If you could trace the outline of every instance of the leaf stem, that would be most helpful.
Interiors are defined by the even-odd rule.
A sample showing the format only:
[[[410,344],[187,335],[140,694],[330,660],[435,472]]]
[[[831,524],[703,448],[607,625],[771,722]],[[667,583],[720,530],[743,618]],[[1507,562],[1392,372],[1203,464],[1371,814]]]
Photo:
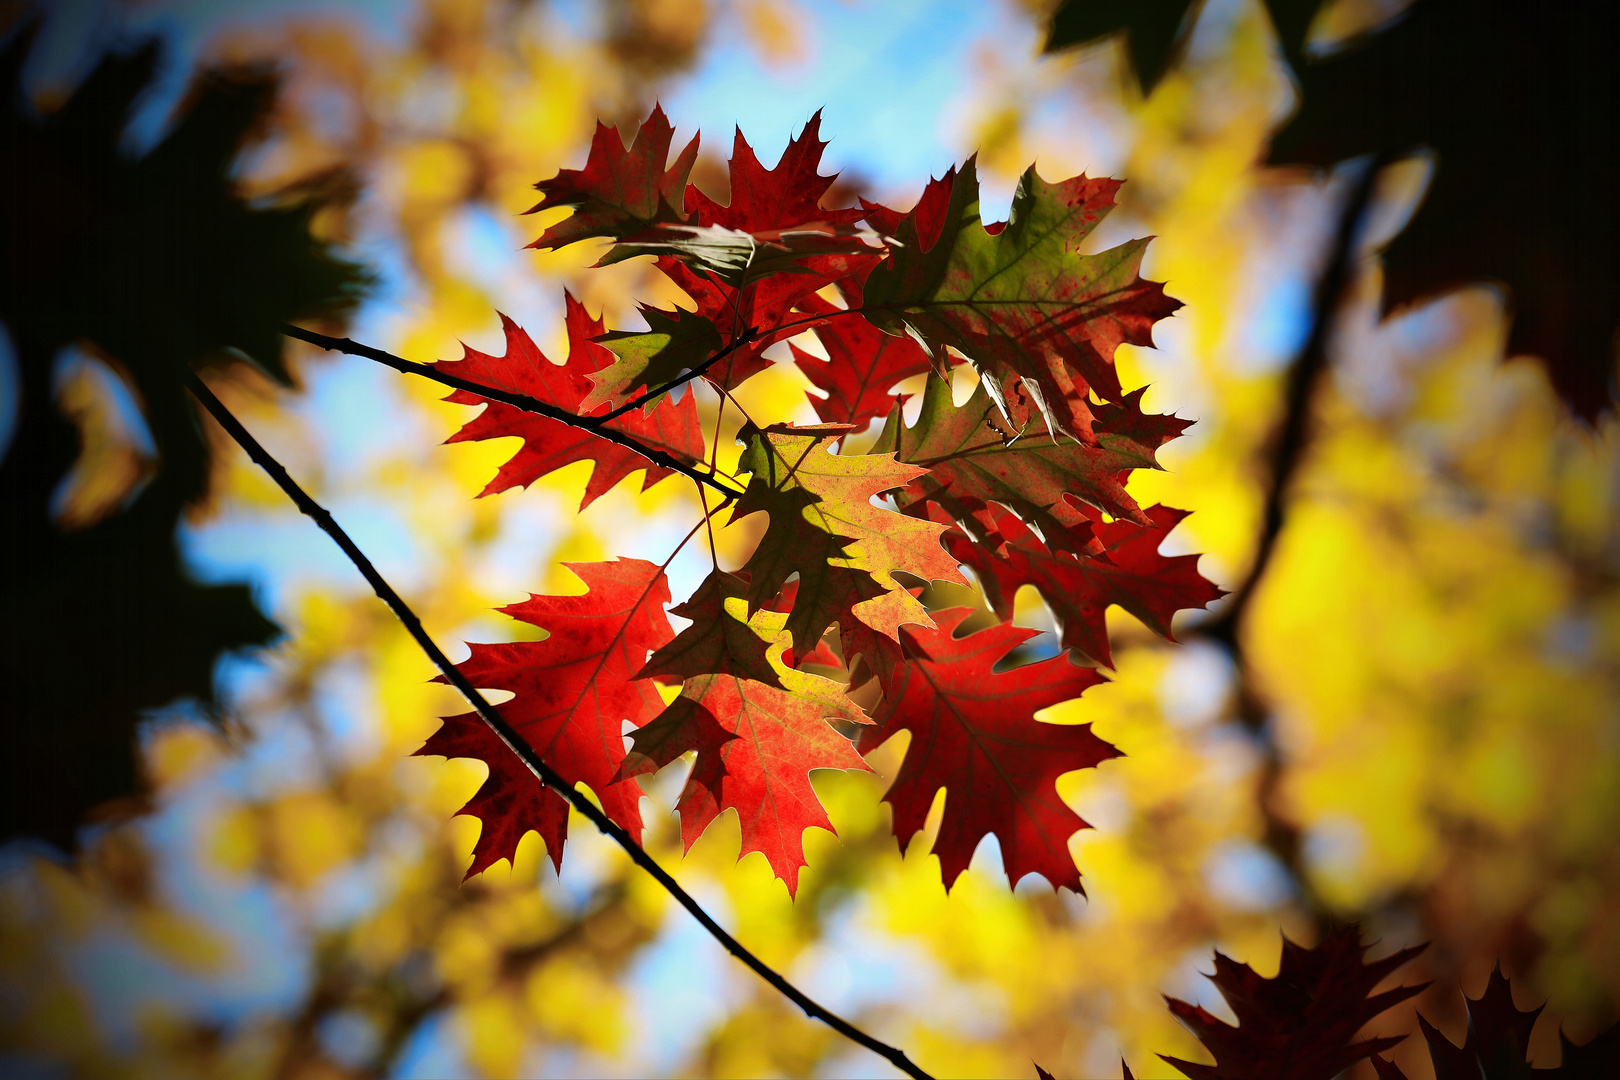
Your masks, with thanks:
[[[723,350],[696,370],[602,417],[582,417],[532,397],[487,386],[443,372],[432,366],[415,363],[347,338],[337,338],[284,323],[283,333],[321,348],[364,357],[404,373],[416,375],[584,430],[630,450],[660,466],[679,473],[719,491],[728,503],[742,495],[742,490],[700,471],[667,453],[645,445],[638,440],[604,424],[630,409],[699,375],[728,351]],[[738,341],[727,349],[738,347]]]
[[[850,1040],[884,1058],[913,1080],[933,1080],[899,1049],[879,1041],[815,1002],[731,936],[621,827],[612,821],[584,794],[557,774],[464,676],[426,632],[417,616],[328,512],[291,479],[285,468],[252,436],[198,376],[188,372],[185,383],[192,394],[258,466],[268,474],[298,508],[334,540],[449,683],[462,694],[488,726],[544,785],[552,788],[601,831],[620,845],[636,865],[649,874],[706,929],[724,948],[812,1018],[821,1021]]]

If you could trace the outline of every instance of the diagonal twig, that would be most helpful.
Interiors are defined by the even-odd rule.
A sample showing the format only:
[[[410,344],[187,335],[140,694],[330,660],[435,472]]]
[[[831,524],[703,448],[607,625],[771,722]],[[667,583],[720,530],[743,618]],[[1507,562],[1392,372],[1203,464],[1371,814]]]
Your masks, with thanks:
[[[337,338],[285,323],[283,333],[321,348],[364,357],[404,373],[413,374],[587,431],[636,453],[657,465],[689,477],[720,492],[728,502],[741,496],[741,490],[613,428],[605,426],[607,422],[662,393],[696,377],[724,357],[725,349],[705,363],[700,370],[691,372],[603,417],[582,417],[533,397],[483,385],[439,370],[431,366],[412,362],[346,337]],[[729,349],[745,343],[739,339]]]
[[[736,350],[750,343],[758,337],[758,327],[749,327],[741,332],[734,340],[705,361],[662,386],[652,389],[600,416],[585,418],[586,426],[592,430],[634,409],[642,406],[662,395],[701,376]]]
[[[192,394],[259,467],[267,473],[299,509],[335,541],[442,674],[462,694],[488,726],[543,784],[550,787],[627,852],[633,862],[650,875],[706,929],[724,948],[812,1018],[821,1021],[845,1037],[880,1056],[915,1080],[932,1080],[903,1051],[874,1038],[811,999],[730,935],[621,827],[612,821],[584,794],[557,774],[464,676],[426,632],[417,616],[328,512],[291,479],[284,467],[252,436],[197,375],[188,373],[185,383]]]

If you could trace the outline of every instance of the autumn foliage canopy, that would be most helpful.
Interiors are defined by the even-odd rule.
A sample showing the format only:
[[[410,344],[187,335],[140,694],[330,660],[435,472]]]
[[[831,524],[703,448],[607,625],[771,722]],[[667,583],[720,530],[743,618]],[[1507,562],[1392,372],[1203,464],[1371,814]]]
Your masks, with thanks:
[[[809,780],[814,769],[868,770],[863,754],[905,730],[912,740],[886,797],[902,847],[921,830],[941,788],[946,808],[934,845],[948,888],[987,834],[997,837],[1010,881],[1038,872],[1055,886],[1082,890],[1067,840],[1087,824],[1057,797],[1055,779],[1118,754],[1088,726],[1044,723],[1035,715],[1100,683],[1111,660],[1104,611],[1115,603],[1167,638],[1176,611],[1203,607],[1222,593],[1196,571],[1197,556],[1158,554],[1183,511],[1136,504],[1126,485],[1188,421],[1142,412],[1140,389],[1123,389],[1112,361],[1119,344],[1151,345],[1153,325],[1180,305],[1138,272],[1146,239],[1087,254],[1086,239],[1112,208],[1119,181],[1081,176],[1054,183],[1026,171],[1006,222],[981,221],[974,162],[931,182],[907,213],[874,203],[826,207],[834,177],[819,175],[818,115],[766,170],[739,132],[730,163],[730,202],[722,205],[688,182],[698,139],[670,158],[672,126],[656,109],[627,148],[617,131],[599,125],[586,166],[541,182],[538,209],[574,209],[533,243],[540,249],[605,238],[604,264],[644,254],[691,299],[692,310],[641,308],[648,329],[609,331],[570,295],[565,299],[569,354],[561,365],[543,356],[526,331],[504,316],[505,356],[467,352],[438,371],[550,406],[538,412],[459,389],[451,401],[484,407],[453,440],[519,436],[524,443],[480,494],[522,486],[583,458],[595,461],[581,508],[641,468],[647,487],[681,471],[704,492],[707,529],[765,515],[757,546],[743,566],[714,572],[671,612],[691,622],[677,634],[664,613],[671,594],[664,567],[639,559],[569,564],[588,589],[578,596],[533,596],[502,611],[545,632],[544,640],[475,646],[460,669],[476,687],[513,693],[502,715],[568,782],[587,785],[611,819],[640,836],[640,777],[696,754],[677,808],[688,847],[726,809],[740,817],[743,854],[760,851],[790,891],[796,891],[806,828],[832,826]],[[474,713],[448,718],[420,753],[483,759],[490,777],[462,811],[483,821],[469,874],[513,855],[523,834],[536,830],[560,867],[568,820],[566,800],[537,781]],[[811,331],[826,357],[792,345],[790,358],[825,396],[810,396],[820,425],[747,415],[736,473],[725,473],[685,383],[701,376],[723,396],[771,364],[765,349]],[[1063,654],[1011,667],[1032,631],[1012,625],[1014,595],[1024,584],[1037,588],[1060,622]],[[933,581],[966,584],[965,565],[981,583],[1001,623],[959,635],[967,609],[929,610],[920,597]],[[897,383],[926,373],[927,386],[909,424]],[[966,364],[978,381],[960,404],[951,379]],[[849,444],[878,419],[884,427],[866,454]],[[657,684],[680,687],[667,702]]]

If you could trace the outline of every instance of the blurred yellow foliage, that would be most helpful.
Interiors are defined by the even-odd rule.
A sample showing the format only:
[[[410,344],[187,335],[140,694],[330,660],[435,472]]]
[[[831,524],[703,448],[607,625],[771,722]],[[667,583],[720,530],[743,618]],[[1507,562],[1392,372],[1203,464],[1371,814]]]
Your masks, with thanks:
[[[1379,951],[1434,940],[1405,978],[1440,980],[1415,1006],[1446,1026],[1500,956],[1524,1003],[1545,1000],[1578,1039],[1614,1017],[1620,992],[1620,430],[1573,425],[1535,365],[1500,362],[1501,302],[1480,288],[1380,323],[1371,260],[1342,325],[1284,533],[1246,624],[1242,673],[1189,622],[1169,646],[1116,610],[1112,680],[1044,718],[1091,725],[1127,756],[1060,781],[1060,794],[1095,826],[1071,840],[1089,897],[1007,885],[992,844],[947,896],[925,836],[898,852],[880,796],[901,758],[903,738],[871,756],[878,775],[816,774],[838,836],[812,830],[797,903],[756,856],[740,860],[735,816],[725,815],[684,856],[670,810],[679,776],[650,782],[647,848],[760,956],[940,1076],[1115,1074],[1122,1054],[1142,1076],[1164,1075],[1155,1053],[1204,1058],[1162,1005],[1165,992],[1218,1008],[1202,978],[1213,947],[1272,974],[1280,932],[1310,941],[1320,918],[1363,919]],[[260,660],[222,730],[165,721],[148,733],[151,824],[97,827],[77,867],[23,850],[0,877],[0,1033],[16,1058],[95,1076],[371,1076],[407,1072],[764,1075],[864,1074],[878,1065],[800,1014],[697,936],[685,914],[575,814],[561,878],[534,834],[515,859],[462,883],[479,822],[454,815],[485,779],[482,764],[409,757],[442,717],[466,709],[348,569],[324,571],[322,541],[238,455],[220,454],[216,507],[226,523],[266,530],[285,578],[269,598],[288,637]],[[620,326],[636,302],[690,304],[637,259],[585,275],[596,249],[516,254],[544,225],[526,217],[535,180],[580,163],[596,121],[630,122],[731,24],[772,64],[812,63],[813,5],[776,1],[611,0],[583,30],[544,5],[425,0],[383,35],[331,18],[294,18],[223,34],[211,55],[284,61],[288,91],[246,183],[267,194],[341,168],[365,193],[318,220],[388,267],[389,293],[365,311],[355,336],[422,362],[496,346],[495,309],[510,310],[555,360],[566,350],[553,318],[562,285]],[[1280,261],[1309,277],[1316,234],[1284,225],[1331,212],[1328,180],[1266,173],[1254,166],[1291,93],[1260,5],[1238,5],[1213,46],[1169,73],[1147,100],[1113,91],[1131,235],[1157,234],[1145,270],[1188,307],[1160,330],[1162,351],[1120,350],[1124,385],[1152,384],[1145,405],[1199,421],[1132,490],[1139,500],[1195,509],[1170,544],[1208,552],[1203,572],[1233,588],[1251,560],[1263,502],[1260,474],[1290,344],[1258,334],[1284,301],[1266,285]],[[626,483],[577,516],[586,466],[558,471],[526,490],[474,501],[513,443],[437,445],[470,415],[436,385],[301,351],[302,398],[243,382],[219,390],[252,430],[358,534],[442,643],[535,635],[491,610],[531,592],[580,593],[565,563],[672,545],[699,516],[696,495],[673,479],[640,496]],[[987,43],[960,126],[983,141],[985,173],[1007,183],[1037,155],[1048,180],[1086,147],[1042,127],[1041,108],[1107,88],[1111,54],[1008,62]],[[797,369],[778,364],[737,393],[749,415],[813,420]],[[735,469],[742,415],[699,399],[721,470]],[[736,567],[760,535],[760,519],[716,529],[716,557]],[[99,973],[117,961],[152,999],[138,1024]],[[1242,693],[1263,703],[1263,731],[1235,722]],[[1429,1075],[1419,1047],[1401,1046],[1408,1076]],[[1050,625],[1028,595],[1019,621]],[[1297,830],[1292,866],[1276,832]]]

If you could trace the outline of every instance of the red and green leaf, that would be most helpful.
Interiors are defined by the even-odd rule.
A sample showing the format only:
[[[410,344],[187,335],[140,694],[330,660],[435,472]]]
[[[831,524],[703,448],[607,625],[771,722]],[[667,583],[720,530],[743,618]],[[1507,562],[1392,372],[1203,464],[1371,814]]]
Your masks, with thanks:
[[[1080,246],[1111,209],[1119,181],[1081,176],[1048,184],[1031,169],[1021,178],[1006,225],[986,227],[980,220],[975,166],[971,158],[961,173],[934,185],[916,209],[891,224],[898,243],[864,282],[861,310],[873,323],[893,333],[914,332],[942,355],[947,346],[967,356],[1016,433],[1028,429],[1036,407],[1050,429],[1095,445],[1090,393],[1117,403],[1123,396],[1112,359],[1119,344],[1152,345],[1152,325],[1181,306],[1164,294],[1162,285],[1141,279],[1138,270],[1148,239],[1138,239],[1094,255],[1081,255]],[[941,214],[937,192],[949,182],[949,199]],[[1013,394],[1021,381],[1026,397]]]
[[[924,500],[938,504],[982,544],[994,528],[992,502],[1009,509],[1038,532],[1050,547],[1082,552],[1070,546],[1071,532],[1088,520],[1074,501],[1084,502],[1112,516],[1150,524],[1123,482],[1132,469],[1157,468],[1156,449],[1181,433],[1190,422],[1171,416],[1150,416],[1140,412],[1141,390],[1125,396],[1123,403],[1095,406],[1097,445],[1091,446],[1052,438],[1041,417],[1032,419],[1031,430],[1017,436],[1008,431],[982,382],[963,406],[954,406],[950,385],[938,377],[929,379],[916,424],[906,427],[897,408],[892,413],[872,452],[893,452],[898,460],[926,467],[930,471],[899,495],[902,508]]]
[[[751,608],[765,605],[795,572],[800,584],[789,623],[796,653],[808,654],[827,627],[859,604],[900,588],[891,573],[901,571],[926,581],[936,579],[965,583],[957,564],[939,543],[946,526],[902,515],[871,503],[874,496],[912,481],[925,470],[894,461],[893,455],[835,455],[829,447],[851,430],[845,425],[810,427],[774,425],[766,429],[744,429],[745,448],[738,466],[753,475],[734,511],[733,520],[763,510],[771,516],[767,530],[745,568],[750,576],[747,598]]]

